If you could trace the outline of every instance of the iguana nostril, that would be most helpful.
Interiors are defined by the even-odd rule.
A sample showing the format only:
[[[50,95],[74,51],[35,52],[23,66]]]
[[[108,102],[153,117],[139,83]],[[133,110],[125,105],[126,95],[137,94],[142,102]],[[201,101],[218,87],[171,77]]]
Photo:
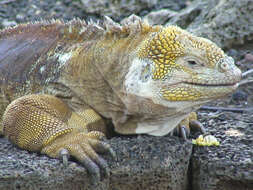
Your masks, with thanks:
[[[228,57],[226,56],[225,58],[221,59],[220,60],[217,64],[218,64],[218,67],[221,72],[226,72],[232,69],[233,69],[234,61],[232,57]]]
[[[225,71],[228,70],[228,66],[229,68],[228,63],[224,62],[220,64],[221,69]]]

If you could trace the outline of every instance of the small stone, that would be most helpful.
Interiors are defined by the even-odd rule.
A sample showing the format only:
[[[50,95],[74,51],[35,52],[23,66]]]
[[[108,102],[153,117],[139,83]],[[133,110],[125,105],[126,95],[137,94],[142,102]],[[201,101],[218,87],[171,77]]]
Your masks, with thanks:
[[[176,15],[177,13],[177,12],[167,9],[162,9],[158,11],[155,11],[151,12],[143,18],[147,20],[149,24],[154,25],[163,24],[172,17]]]
[[[4,28],[5,27],[9,27],[17,25],[17,22],[15,21],[3,20],[2,24]]]
[[[17,14],[16,17],[17,20],[20,21],[24,20],[25,16],[24,14],[20,13],[21,14]]]

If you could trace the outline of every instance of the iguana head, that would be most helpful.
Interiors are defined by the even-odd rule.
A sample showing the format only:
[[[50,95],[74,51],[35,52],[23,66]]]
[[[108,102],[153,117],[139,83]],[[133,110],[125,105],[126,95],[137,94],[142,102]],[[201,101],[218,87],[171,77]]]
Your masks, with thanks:
[[[165,101],[174,102],[182,101],[199,102],[204,102],[224,96],[232,92],[238,87],[238,83],[241,79],[241,71],[235,66],[233,58],[228,56],[215,44],[209,40],[199,37],[197,37],[175,26],[170,26],[166,27],[161,27],[160,31],[152,33],[140,46],[137,51],[137,58],[134,59],[126,78],[126,88],[129,92],[143,97],[150,98],[154,101],[160,103]]]

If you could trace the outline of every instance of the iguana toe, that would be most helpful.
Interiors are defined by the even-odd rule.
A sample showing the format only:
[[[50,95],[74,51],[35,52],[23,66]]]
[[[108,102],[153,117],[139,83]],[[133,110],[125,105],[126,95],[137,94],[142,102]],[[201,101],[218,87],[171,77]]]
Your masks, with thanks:
[[[179,135],[185,140],[187,140],[188,135],[189,137],[190,132],[189,128],[184,125],[180,125],[178,126],[179,130]]]
[[[200,131],[203,135],[204,133],[205,135],[206,131],[203,125],[197,120],[191,120],[190,122],[189,120],[189,125],[192,130]]]
[[[181,137],[185,140],[188,138],[192,130],[193,131],[198,131],[202,133],[203,135],[205,132],[205,130],[203,126],[197,119],[197,114],[195,112],[191,112],[189,115],[189,116],[182,120],[174,130],[173,133],[174,134]]]
[[[46,154],[51,157],[58,158],[62,158],[64,165],[67,165],[69,156],[73,157],[81,163],[88,171],[92,178],[92,182],[101,180],[101,173],[106,177],[109,176],[109,168],[107,163],[104,159],[99,156],[100,153],[108,153],[114,157],[115,157],[115,153],[111,148],[109,144],[100,140],[103,135],[99,133],[86,133],[81,132],[73,134],[67,134],[63,137],[60,137],[44,147],[41,152]]]
[[[99,141],[94,139],[88,139],[89,143],[96,152],[103,153],[109,153],[111,157],[115,160],[117,159],[115,151],[111,148],[109,144],[103,141]]]
[[[94,163],[100,168],[101,172],[102,172],[106,175],[104,176],[109,176],[109,168],[106,161],[102,158],[100,157],[92,146],[86,144],[88,143],[84,142],[82,143],[81,144],[82,148],[85,153],[92,161]]]

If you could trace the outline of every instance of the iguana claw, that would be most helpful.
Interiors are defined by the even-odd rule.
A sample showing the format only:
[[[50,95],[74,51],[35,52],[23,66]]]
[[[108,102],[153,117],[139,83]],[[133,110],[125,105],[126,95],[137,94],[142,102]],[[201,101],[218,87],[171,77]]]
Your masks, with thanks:
[[[188,117],[181,121],[178,126],[174,129],[173,134],[180,136],[185,140],[189,137],[191,130],[194,131],[198,131],[202,133],[203,134],[207,133],[206,132],[202,124],[197,120],[197,116],[195,112],[191,112]]]
[[[190,122],[189,120],[189,125],[191,129],[199,131],[203,134],[207,133],[206,132],[206,131],[203,125],[197,120],[191,120]]]
[[[180,136],[185,140],[187,140],[187,136],[188,138],[190,131],[185,127],[187,126],[181,125],[179,126],[180,130]]]
[[[65,167],[66,166],[68,165],[68,161],[70,156],[68,150],[66,149],[61,149],[59,152],[59,156],[62,160]]]

